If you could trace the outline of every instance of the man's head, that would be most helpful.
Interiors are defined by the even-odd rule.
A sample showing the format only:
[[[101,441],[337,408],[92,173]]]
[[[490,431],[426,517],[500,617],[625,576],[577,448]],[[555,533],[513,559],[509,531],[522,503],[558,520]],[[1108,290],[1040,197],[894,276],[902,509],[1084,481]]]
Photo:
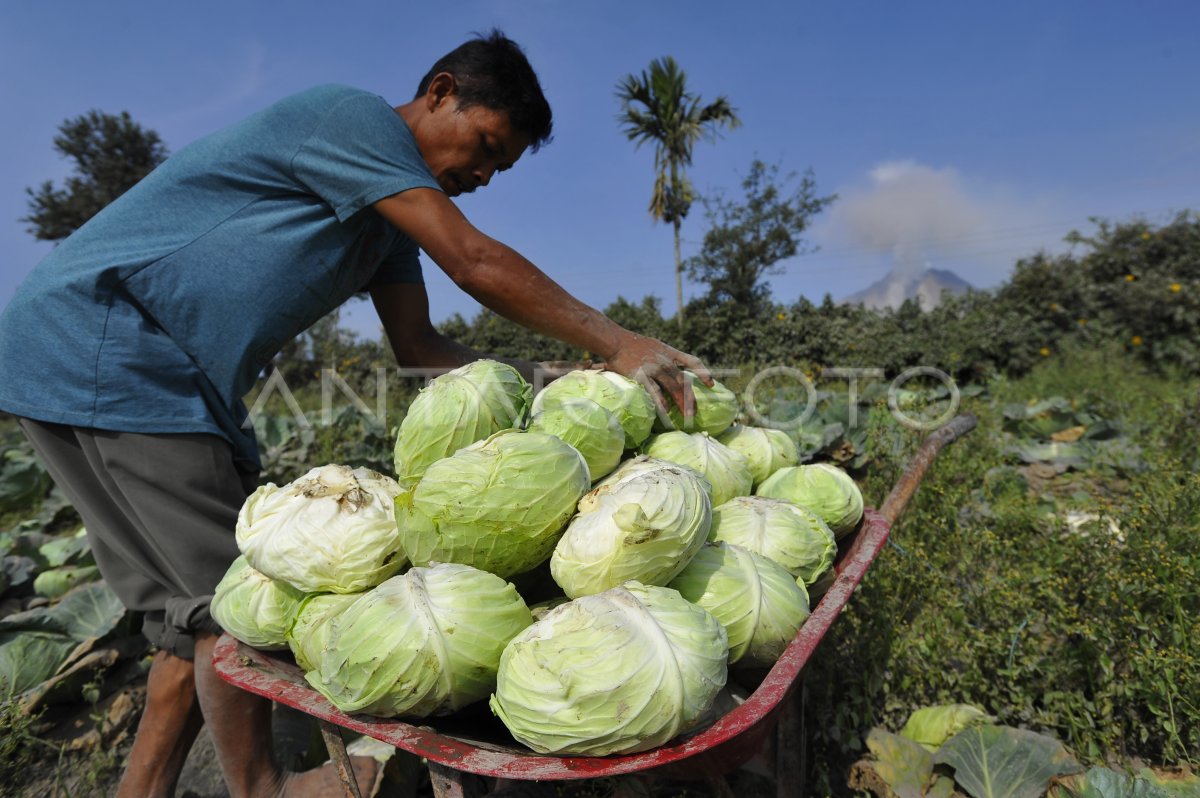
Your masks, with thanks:
[[[457,85],[456,92],[459,111],[476,106],[506,113],[513,128],[528,137],[531,150],[535,152],[551,138],[552,114],[537,77],[520,47],[498,30],[493,29],[488,35],[479,35],[456,48],[438,60],[420,82],[414,99],[419,99],[427,93],[434,78],[440,73],[447,73],[453,76]]]

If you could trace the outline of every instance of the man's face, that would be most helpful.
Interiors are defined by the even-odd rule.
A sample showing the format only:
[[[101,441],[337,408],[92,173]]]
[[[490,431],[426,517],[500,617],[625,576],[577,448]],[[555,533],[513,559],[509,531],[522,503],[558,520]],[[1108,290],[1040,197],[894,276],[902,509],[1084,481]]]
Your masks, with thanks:
[[[459,109],[455,99],[448,97],[431,114],[428,125],[418,133],[417,142],[423,157],[444,192],[451,197],[474,191],[478,186],[487,186],[494,174],[511,168],[529,145],[529,137],[514,130],[510,125],[507,113],[478,106]]]

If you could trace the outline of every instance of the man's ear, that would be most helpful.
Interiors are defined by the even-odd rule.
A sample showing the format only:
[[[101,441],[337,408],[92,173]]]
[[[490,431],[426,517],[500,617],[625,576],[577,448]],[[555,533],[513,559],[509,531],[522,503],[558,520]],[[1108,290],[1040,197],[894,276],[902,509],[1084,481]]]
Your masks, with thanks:
[[[457,81],[453,74],[446,72],[438,72],[430,81],[424,98],[428,111],[432,111],[450,99],[456,100],[457,88]]]

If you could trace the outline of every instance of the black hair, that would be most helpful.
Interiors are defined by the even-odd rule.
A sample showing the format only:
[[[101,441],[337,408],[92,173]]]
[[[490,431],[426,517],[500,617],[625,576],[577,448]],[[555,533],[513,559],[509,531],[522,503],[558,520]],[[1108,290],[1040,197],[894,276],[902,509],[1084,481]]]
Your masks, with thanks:
[[[552,114],[537,77],[522,49],[498,29],[492,29],[488,34],[479,34],[439,59],[421,80],[415,98],[419,98],[425,94],[434,76],[443,71],[452,74],[457,82],[457,107],[463,109],[473,106],[480,106],[493,110],[506,112],[514,128],[531,138],[531,151],[536,151],[551,140]]]

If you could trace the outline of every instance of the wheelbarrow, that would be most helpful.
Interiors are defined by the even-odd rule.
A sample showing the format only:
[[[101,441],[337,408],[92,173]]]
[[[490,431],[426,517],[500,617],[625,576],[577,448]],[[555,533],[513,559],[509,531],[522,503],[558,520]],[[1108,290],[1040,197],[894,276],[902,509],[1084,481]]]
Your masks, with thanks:
[[[323,738],[340,775],[346,798],[361,798],[340,730],[347,729],[369,736],[424,759],[436,798],[464,798],[475,793],[475,783],[464,781],[464,774],[490,777],[502,783],[594,779],[636,774],[644,778],[705,780],[716,797],[731,798],[734,794],[723,776],[773,748],[773,773],[779,797],[793,796],[802,777],[800,716],[795,693],[802,669],[841,612],[889,536],[892,523],[899,517],[939,450],[976,426],[974,415],[960,415],[927,437],[879,509],[866,508],[862,523],[848,539],[841,542],[828,588],[786,649],[745,701],[702,730],[646,752],[600,757],[539,755],[517,744],[498,721],[479,710],[436,719],[438,728],[396,720],[343,713],[307,684],[301,670],[289,660],[250,647],[224,634],[214,648],[214,668],[227,682],[318,718]]]

